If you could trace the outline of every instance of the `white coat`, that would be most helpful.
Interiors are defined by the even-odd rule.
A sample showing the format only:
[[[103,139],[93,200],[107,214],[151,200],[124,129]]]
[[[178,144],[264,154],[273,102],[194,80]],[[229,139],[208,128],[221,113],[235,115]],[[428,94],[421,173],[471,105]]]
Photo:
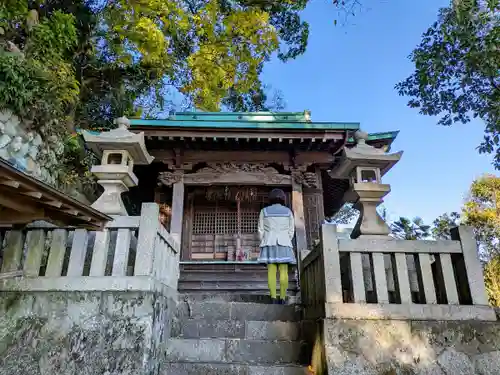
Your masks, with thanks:
[[[293,247],[292,242],[295,230],[295,226],[293,214],[289,208],[279,204],[275,204],[264,208],[260,211],[258,229],[260,241],[260,247],[279,245],[289,247]]]

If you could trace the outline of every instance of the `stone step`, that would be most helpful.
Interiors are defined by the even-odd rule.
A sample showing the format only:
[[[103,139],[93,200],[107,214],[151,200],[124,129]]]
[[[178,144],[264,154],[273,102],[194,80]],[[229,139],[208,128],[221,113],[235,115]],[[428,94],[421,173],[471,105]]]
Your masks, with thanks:
[[[309,358],[308,347],[304,343],[295,341],[272,341],[237,339],[185,339],[173,338],[166,341],[166,354],[165,358],[166,362],[176,363],[181,362],[202,362],[236,364],[252,364],[256,365],[275,364],[307,364]]]
[[[242,280],[234,281],[187,281],[179,280],[178,289],[181,293],[197,292],[201,291],[218,293],[223,292],[253,292],[264,293],[269,291],[267,281],[261,281],[257,280],[247,281]],[[287,289],[289,294],[295,294],[298,290],[298,286],[296,282],[290,280]],[[277,284],[276,290],[279,291],[279,284]]]
[[[227,273],[234,272],[238,273],[255,272],[267,272],[267,265],[253,262],[238,262],[224,261],[220,262],[208,261],[180,261],[180,267],[181,273],[185,271],[188,272],[196,271],[194,272],[200,271],[204,272],[209,271],[223,273]],[[289,265],[289,272],[295,272],[296,266],[294,265]]]
[[[176,318],[184,319],[221,320],[256,321],[299,321],[301,316],[300,309],[297,305],[275,305],[259,303],[232,302],[216,301],[188,301],[179,302],[176,314]]]
[[[170,363],[165,366],[164,365],[165,371],[162,375],[240,375],[304,375],[308,374],[306,367],[296,366],[291,365],[285,366],[260,366],[244,365],[224,364],[202,363]]]
[[[184,319],[182,320],[174,320],[172,326],[171,337],[191,339],[200,338],[234,338],[254,340],[287,341],[295,341],[300,339],[300,323],[285,321],[250,321],[201,319]]]
[[[268,274],[266,269],[260,272],[255,271],[251,272],[233,272],[229,273],[225,272],[209,271],[202,270],[198,271],[183,271],[180,275],[180,280],[185,281],[251,281],[262,280],[267,282]],[[289,271],[289,280],[295,280],[295,271]],[[279,280],[278,274],[277,279]]]
[[[237,302],[269,304],[272,302],[268,291],[258,293],[238,292],[209,293],[205,293],[202,291],[195,291],[197,292],[181,293],[179,296],[179,301],[183,301],[187,299],[191,301],[202,302]],[[297,302],[297,297],[289,294],[287,298],[289,305],[293,305]]]
[[[205,293],[200,291],[193,293],[179,294],[179,301],[183,301],[187,299],[198,302],[225,302],[223,303],[232,302],[260,303],[270,304],[271,300],[270,299],[269,292],[259,294],[251,293]]]
[[[220,263],[208,262],[191,262],[187,264],[181,262],[180,269],[180,277],[178,287],[180,293],[190,294],[199,292],[217,294],[268,294],[267,275],[267,267],[263,264],[250,264],[242,262],[224,262]],[[295,296],[298,290],[297,276],[295,267],[289,267],[289,283],[288,288],[290,296]]]

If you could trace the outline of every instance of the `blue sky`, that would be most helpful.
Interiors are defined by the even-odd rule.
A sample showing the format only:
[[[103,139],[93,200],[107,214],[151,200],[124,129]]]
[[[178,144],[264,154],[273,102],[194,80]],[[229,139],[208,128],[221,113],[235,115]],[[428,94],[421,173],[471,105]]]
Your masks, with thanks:
[[[448,128],[436,125],[438,119],[422,115],[406,106],[406,99],[398,96],[393,86],[413,72],[412,66],[407,57],[419,41],[421,35],[431,23],[436,20],[438,9],[449,4],[449,0],[423,0],[419,1],[395,0],[362,0],[371,7],[366,6],[345,24],[333,25],[337,13],[329,0],[313,0],[304,13],[304,17],[310,24],[310,38],[307,52],[294,61],[284,63],[274,61],[267,65],[263,74],[263,81],[283,93],[288,111],[312,110],[313,121],[349,121],[360,122],[363,130],[370,132],[401,130],[392,151],[404,150],[403,159],[386,175],[384,182],[391,184],[392,191],[384,201],[392,220],[401,216],[420,216],[429,223],[442,213],[460,209],[468,189],[473,179],[486,172],[494,172],[489,155],[479,155],[476,148],[481,141],[484,127],[482,123],[458,124]]]

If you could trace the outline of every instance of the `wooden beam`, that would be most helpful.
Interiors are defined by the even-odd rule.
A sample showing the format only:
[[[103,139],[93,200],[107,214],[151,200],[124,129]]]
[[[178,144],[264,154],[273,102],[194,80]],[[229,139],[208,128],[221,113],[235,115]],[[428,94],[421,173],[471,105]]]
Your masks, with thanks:
[[[240,173],[236,172],[232,173],[227,173],[208,172],[204,173],[184,174],[183,180],[186,185],[226,185],[230,184],[245,185],[260,185],[283,186],[291,186],[292,182],[291,176],[278,174],[270,175],[263,173],[248,173],[244,172]]]
[[[16,210],[12,210],[8,209],[9,210],[4,210],[0,211],[0,225],[8,224],[12,225],[23,224],[25,225],[37,220],[46,220],[47,218],[46,214],[43,209],[34,210],[30,213],[20,212]]]
[[[192,163],[194,164],[202,162],[227,162],[227,160],[239,163],[268,163],[271,161],[280,164],[289,164],[289,151],[262,151],[258,152],[252,151],[199,151],[187,150],[183,152],[182,163]],[[300,152],[296,151],[296,159],[298,164],[310,163],[321,164],[330,164],[334,162],[334,158],[328,151],[320,151]],[[150,153],[157,161],[172,160],[173,156],[171,150],[151,150]]]
[[[6,179],[0,181],[0,185],[8,186],[14,188],[18,189],[20,185],[21,184],[17,181]]]
[[[49,201],[45,201],[41,203],[43,203],[50,206],[57,208],[61,208],[63,203],[59,201],[51,200]]]
[[[56,210],[63,205],[69,209],[73,209],[94,220],[94,222],[99,222],[101,226],[112,218],[82,203],[71,197],[60,192],[43,182],[18,170],[0,158],[0,206],[5,207],[0,212],[2,223],[7,224],[26,224],[34,220],[60,221],[64,225],[68,225],[68,219],[71,225],[82,225],[89,227],[91,223]]]
[[[33,205],[33,201],[28,198],[23,198],[17,194],[13,195],[14,194],[8,194],[3,187],[0,191],[0,205],[7,208],[18,212],[29,213],[37,212],[37,207]]]
[[[29,197],[33,198],[38,199],[42,198],[42,193],[38,192],[24,192],[20,193],[22,194]]]
[[[74,209],[63,209],[62,212],[66,213],[73,216],[78,216],[79,212],[78,210]]]
[[[239,138],[262,139],[272,138],[295,139],[308,139],[315,138],[338,139],[343,139],[344,131],[313,131],[309,130],[301,131],[294,131],[273,129],[272,131],[264,130],[254,130],[242,129],[232,130],[206,129],[202,131],[198,129],[163,129],[152,129],[151,128],[139,130],[144,132],[146,136],[176,138],[180,138],[182,141],[185,138],[201,138],[205,137],[210,138]]]

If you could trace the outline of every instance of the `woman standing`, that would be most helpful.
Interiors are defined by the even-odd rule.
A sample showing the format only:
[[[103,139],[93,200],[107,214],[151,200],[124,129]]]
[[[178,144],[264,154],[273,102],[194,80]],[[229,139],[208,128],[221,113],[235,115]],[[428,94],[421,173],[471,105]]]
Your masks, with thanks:
[[[280,189],[273,189],[269,196],[270,206],[263,208],[260,212],[258,229],[260,240],[260,254],[258,262],[267,264],[268,270],[268,282],[271,298],[273,304],[285,304],[288,284],[288,264],[296,264],[292,243],[295,227],[293,215],[290,209],[285,206],[285,193]],[[276,278],[278,268],[280,275],[280,298],[278,301],[276,289],[277,282]]]

